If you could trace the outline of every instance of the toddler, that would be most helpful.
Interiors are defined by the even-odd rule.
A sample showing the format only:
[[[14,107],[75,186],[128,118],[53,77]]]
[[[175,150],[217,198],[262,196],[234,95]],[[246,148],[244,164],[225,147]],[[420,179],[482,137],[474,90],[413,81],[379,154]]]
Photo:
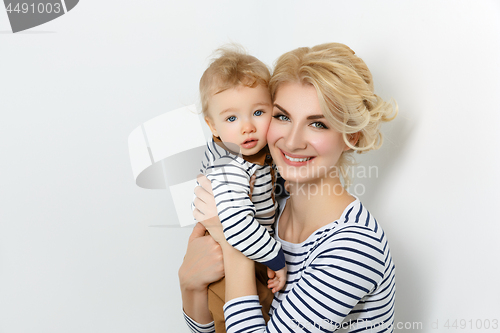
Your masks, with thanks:
[[[268,285],[274,293],[285,286],[287,272],[284,254],[280,244],[272,236],[277,204],[274,199],[274,169],[267,145],[266,138],[272,115],[273,106],[268,88],[270,74],[267,66],[254,57],[236,50],[221,49],[219,57],[215,59],[204,73],[200,81],[200,93],[204,117],[214,137],[207,145],[200,170],[211,182],[219,216],[227,242],[247,256],[247,257],[268,267]],[[252,194],[250,192],[250,177],[256,176]]]

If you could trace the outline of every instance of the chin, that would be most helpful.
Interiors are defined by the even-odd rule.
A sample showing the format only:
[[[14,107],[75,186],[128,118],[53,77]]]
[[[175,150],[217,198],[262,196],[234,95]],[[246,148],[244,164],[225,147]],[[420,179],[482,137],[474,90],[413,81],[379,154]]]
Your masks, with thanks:
[[[291,166],[287,164],[280,163],[278,166],[278,170],[282,178],[290,182],[299,183],[297,184],[306,183],[320,183],[324,181],[328,182],[329,175],[333,170],[332,168],[325,166],[319,166],[316,164],[311,164],[303,166],[295,167]]]
[[[278,166],[278,170],[282,178],[290,182],[301,183],[309,182],[316,177],[310,177],[309,173],[310,174],[309,170],[302,168],[290,168],[290,167],[286,165],[284,166]]]
[[[261,150],[263,149],[265,145],[261,147],[257,147],[257,146],[251,149],[246,149],[240,148],[243,155],[252,155],[256,154]]]

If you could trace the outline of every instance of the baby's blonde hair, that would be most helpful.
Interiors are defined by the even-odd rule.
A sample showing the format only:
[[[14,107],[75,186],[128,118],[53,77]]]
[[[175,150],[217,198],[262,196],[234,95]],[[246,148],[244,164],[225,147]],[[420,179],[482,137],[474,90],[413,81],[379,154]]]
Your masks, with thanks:
[[[334,129],[343,134],[344,141],[351,149],[343,152],[337,164],[343,177],[346,188],[351,181],[347,169],[355,163],[352,152],[362,153],[380,148],[383,140],[380,130],[380,124],[391,120],[396,117],[398,110],[396,102],[390,103],[386,102],[374,93],[372,75],[363,60],[356,56],[354,51],[345,45],[338,43],[328,43],[311,47],[302,47],[286,53],[278,59],[269,85],[273,102],[282,83],[294,83],[309,84],[315,87],[323,114]],[[350,134],[359,132],[359,138],[354,145],[349,142]]]
[[[267,88],[270,80],[270,72],[267,66],[261,61],[245,52],[242,47],[235,44],[231,44],[217,49],[214,53],[214,59],[201,77],[199,87],[203,116],[209,116],[209,104],[210,98],[214,95],[228,89],[234,88],[241,85],[253,88],[260,84]]]

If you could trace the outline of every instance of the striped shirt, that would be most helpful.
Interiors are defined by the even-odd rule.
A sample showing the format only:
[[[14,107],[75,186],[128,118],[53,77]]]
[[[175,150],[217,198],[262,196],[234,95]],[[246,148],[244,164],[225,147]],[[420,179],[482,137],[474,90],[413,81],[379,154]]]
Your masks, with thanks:
[[[218,215],[222,224],[225,237],[229,244],[251,259],[261,263],[276,271],[285,267],[285,257],[280,243],[272,237],[274,233],[273,226],[275,219],[277,204],[273,199],[273,182],[270,165],[265,163],[261,165],[247,161],[243,157],[232,154],[219,139],[216,143],[213,138],[207,145],[201,166],[200,172],[206,175],[211,182],[214,196],[216,202]],[[252,175],[256,177],[251,200],[249,196],[250,188],[249,182]],[[261,157],[265,158],[265,154]]]
[[[395,268],[384,231],[357,198],[345,210],[339,219],[317,230],[302,243],[290,243],[279,239],[277,229],[275,236],[282,244],[284,250],[288,269],[287,284],[285,290],[276,293],[270,310],[271,320],[265,325],[257,296],[247,296],[234,299],[224,305],[227,332],[377,332],[393,332],[395,296]],[[203,326],[203,330],[192,329],[192,332],[214,332],[208,324]],[[279,203],[281,213],[287,198],[282,198]]]

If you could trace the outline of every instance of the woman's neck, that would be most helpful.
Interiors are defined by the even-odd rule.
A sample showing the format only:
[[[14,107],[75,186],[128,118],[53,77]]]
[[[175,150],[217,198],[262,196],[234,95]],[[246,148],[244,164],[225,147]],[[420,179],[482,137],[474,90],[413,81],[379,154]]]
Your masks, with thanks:
[[[287,202],[287,210],[283,224],[280,220],[279,236],[284,240],[294,243],[300,243],[304,241],[316,230],[340,218],[344,210],[351,202],[355,200],[343,187],[338,177],[333,178],[322,178],[320,184],[313,183],[291,184],[287,184],[287,191],[291,194]]]

